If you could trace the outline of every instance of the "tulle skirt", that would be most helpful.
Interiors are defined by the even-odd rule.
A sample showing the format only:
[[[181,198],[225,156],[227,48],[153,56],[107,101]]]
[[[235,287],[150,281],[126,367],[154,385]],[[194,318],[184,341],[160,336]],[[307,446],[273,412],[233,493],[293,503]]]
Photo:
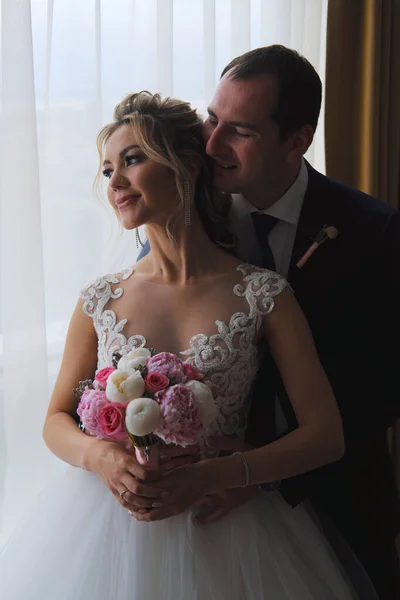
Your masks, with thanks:
[[[200,526],[189,512],[167,520],[153,523],[138,523],[120,505],[95,474],[67,465],[40,495],[31,514],[5,546],[0,557],[0,599],[5,600],[332,600],[346,600],[355,598],[329,546],[304,508],[291,509],[276,492],[260,492],[258,497],[233,511],[217,523]]]

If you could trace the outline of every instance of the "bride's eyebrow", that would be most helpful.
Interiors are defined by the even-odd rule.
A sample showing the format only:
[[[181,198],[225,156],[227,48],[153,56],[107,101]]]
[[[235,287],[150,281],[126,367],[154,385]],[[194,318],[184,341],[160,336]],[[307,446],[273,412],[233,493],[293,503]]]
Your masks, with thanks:
[[[140,146],[135,144],[131,145],[122,150],[119,154],[120,158],[123,158],[127,153],[128,152],[133,149],[140,149]],[[103,166],[107,164],[112,164],[111,161],[107,160],[104,160],[103,165]]]

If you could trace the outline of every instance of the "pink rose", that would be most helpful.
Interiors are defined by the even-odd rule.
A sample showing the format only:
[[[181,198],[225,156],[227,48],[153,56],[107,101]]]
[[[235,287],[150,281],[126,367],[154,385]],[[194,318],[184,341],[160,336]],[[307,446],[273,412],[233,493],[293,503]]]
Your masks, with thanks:
[[[183,366],[184,370],[184,374],[187,380],[191,380],[202,381],[203,377],[201,373],[194,367],[190,364],[185,362]]]
[[[99,424],[99,414],[102,408],[109,403],[109,402],[104,391],[99,389],[90,389],[87,386],[81,398],[77,409],[77,413],[81,420],[82,425],[90,434],[99,438],[104,437],[102,429]]]
[[[162,423],[160,427],[154,430],[155,434],[168,443],[174,443],[182,446],[186,446],[196,444],[204,433],[204,429],[198,407],[194,399],[194,395],[190,389],[184,385],[177,384],[156,394],[155,399],[160,403],[160,411],[162,419]]]
[[[123,440],[127,435],[125,427],[125,419],[126,405],[118,402],[112,402],[103,406],[99,413],[99,424],[105,436],[110,437],[118,441]]]
[[[164,375],[160,373],[152,372],[154,373],[149,373],[145,380],[146,389],[149,393],[154,394],[164,389],[169,386],[170,382],[168,378]]]
[[[164,375],[170,379],[174,378],[176,383],[182,382],[184,377],[184,363],[174,354],[166,352],[162,352],[153,356],[153,357],[149,359],[147,365],[148,373],[156,372],[156,373]]]
[[[116,370],[114,367],[105,367],[97,372],[95,376],[95,380],[99,382],[99,383],[104,389],[106,388],[107,380],[110,374]]]

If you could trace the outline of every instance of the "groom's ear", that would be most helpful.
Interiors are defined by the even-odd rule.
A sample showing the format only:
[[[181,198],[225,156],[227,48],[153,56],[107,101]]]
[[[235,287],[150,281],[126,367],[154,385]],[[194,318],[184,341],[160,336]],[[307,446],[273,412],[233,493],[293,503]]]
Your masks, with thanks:
[[[314,130],[311,125],[305,125],[291,136],[288,141],[288,151],[286,157],[287,162],[290,163],[297,162],[300,157],[304,155],[307,151],[313,140],[314,134]]]

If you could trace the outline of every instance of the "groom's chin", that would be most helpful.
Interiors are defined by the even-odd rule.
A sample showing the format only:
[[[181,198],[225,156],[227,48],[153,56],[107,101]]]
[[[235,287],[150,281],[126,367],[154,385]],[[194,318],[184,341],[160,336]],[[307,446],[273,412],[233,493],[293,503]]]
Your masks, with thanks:
[[[213,183],[215,188],[220,192],[226,194],[231,194],[240,193],[238,190],[238,184],[233,179],[232,175],[228,173],[214,171],[213,178]]]
[[[229,185],[225,182],[221,182],[218,178],[219,177],[214,177],[213,180],[214,188],[219,192],[222,194],[228,194],[235,193],[235,191],[231,188],[233,187]]]

